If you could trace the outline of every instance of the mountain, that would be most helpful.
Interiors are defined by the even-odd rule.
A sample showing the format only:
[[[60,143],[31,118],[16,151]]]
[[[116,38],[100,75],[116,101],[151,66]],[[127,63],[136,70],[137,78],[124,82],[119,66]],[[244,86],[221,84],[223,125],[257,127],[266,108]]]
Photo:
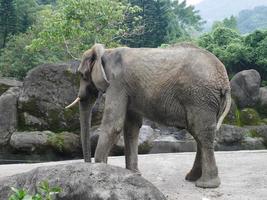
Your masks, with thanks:
[[[222,20],[227,17],[229,17],[232,15],[237,16],[240,11],[243,10],[248,9],[252,9],[257,6],[267,6],[267,0],[204,0],[197,4],[195,6],[196,10],[199,10],[199,12],[202,18],[207,22],[206,26],[210,27],[214,21]]]
[[[267,27],[267,6],[260,6],[256,7],[252,10],[247,10],[249,9],[243,10],[238,14],[237,21],[238,30],[242,33],[248,33],[252,32],[257,29],[266,29]]]

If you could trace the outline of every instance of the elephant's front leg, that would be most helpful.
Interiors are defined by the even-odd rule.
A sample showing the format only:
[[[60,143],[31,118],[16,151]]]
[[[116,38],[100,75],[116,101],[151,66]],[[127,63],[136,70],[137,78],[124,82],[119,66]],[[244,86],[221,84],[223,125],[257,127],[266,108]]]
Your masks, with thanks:
[[[138,114],[134,112],[130,111],[128,111],[125,123],[124,130],[124,137],[126,162],[126,168],[138,173],[139,173],[138,166],[138,143],[139,129],[141,128],[142,124],[142,117]]]
[[[102,121],[101,125],[99,129],[100,133],[98,142],[95,153],[95,162],[107,162],[107,158],[112,147],[116,142],[124,126],[126,114],[127,100],[127,96],[125,92],[119,87],[118,86],[116,87],[112,87],[107,90],[106,94],[105,107]]]

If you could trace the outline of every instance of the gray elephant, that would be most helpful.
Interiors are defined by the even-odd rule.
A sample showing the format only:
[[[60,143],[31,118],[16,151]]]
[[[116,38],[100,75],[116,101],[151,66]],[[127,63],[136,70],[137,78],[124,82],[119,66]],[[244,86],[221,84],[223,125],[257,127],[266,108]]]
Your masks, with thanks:
[[[186,180],[196,181],[196,186],[206,188],[218,187],[220,183],[214,153],[214,140],[215,134],[229,110],[231,103],[229,80],[224,65],[212,54],[204,50],[189,44],[182,44],[173,48],[165,49],[157,48],[126,48],[104,49],[103,45],[97,44],[84,53],[78,71],[81,77],[78,97],[69,107],[80,101],[80,113],[81,135],[84,158],[86,162],[91,162],[89,131],[91,116],[91,111],[99,91],[106,93],[105,107],[101,125],[99,129],[100,135],[95,154],[95,162],[106,162],[112,145],[117,141],[122,131],[124,135],[126,162],[126,168],[138,172],[138,138],[143,116],[153,121],[169,126],[180,128],[185,128],[190,132],[197,142],[197,151],[193,167],[186,176]]]

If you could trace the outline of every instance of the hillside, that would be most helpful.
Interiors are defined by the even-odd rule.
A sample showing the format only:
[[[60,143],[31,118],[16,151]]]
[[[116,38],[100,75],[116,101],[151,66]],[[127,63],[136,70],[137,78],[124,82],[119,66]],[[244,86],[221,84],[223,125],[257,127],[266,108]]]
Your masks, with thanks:
[[[233,15],[237,16],[240,11],[243,10],[248,9],[252,9],[257,6],[261,6],[263,5],[267,6],[267,0],[222,0],[224,1],[218,0],[204,0],[199,3],[199,4],[195,5],[196,9],[200,11],[200,14],[203,19],[207,22],[206,26],[211,26],[212,22],[216,21],[217,20],[221,20],[232,15]]]
[[[256,7],[252,10],[242,10],[239,14],[237,18],[238,30],[242,33],[248,33],[252,32],[257,29],[266,29],[267,27],[267,6],[258,6],[260,7]]]

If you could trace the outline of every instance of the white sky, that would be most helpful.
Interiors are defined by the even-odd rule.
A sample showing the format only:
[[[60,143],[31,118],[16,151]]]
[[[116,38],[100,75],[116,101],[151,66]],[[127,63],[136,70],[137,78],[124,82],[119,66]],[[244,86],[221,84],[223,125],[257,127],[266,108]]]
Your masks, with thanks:
[[[194,5],[204,0],[186,0],[187,4],[192,5]]]

